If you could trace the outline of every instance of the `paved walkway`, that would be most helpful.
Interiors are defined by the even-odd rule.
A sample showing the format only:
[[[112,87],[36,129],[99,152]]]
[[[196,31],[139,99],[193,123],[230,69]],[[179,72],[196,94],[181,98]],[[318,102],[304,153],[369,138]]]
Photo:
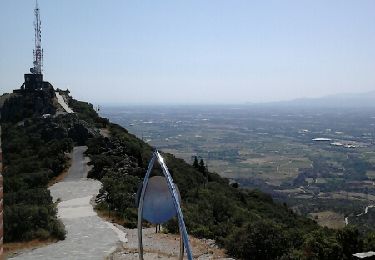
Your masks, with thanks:
[[[55,91],[55,92],[57,99],[58,102],[67,113],[74,113],[74,111],[68,106],[63,97],[64,96],[61,96],[59,92]]]
[[[62,220],[65,226],[67,233],[66,239],[53,244],[26,252],[13,258],[18,260],[39,259],[65,259],[73,260],[90,259],[104,259],[114,251],[120,242],[127,242],[126,234],[110,223],[102,220],[93,210],[90,200],[95,197],[99,190],[101,185],[99,181],[88,179],[86,178],[88,170],[87,161],[83,154],[87,147],[74,147],[72,158],[72,163],[67,176],[62,182],[57,183],[49,188],[54,201],[60,198],[61,202],[58,205],[58,215]]]

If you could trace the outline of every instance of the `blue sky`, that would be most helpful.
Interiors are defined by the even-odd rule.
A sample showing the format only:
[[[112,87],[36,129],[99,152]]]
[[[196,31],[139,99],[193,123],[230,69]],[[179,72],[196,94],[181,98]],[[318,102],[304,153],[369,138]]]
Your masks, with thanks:
[[[375,1],[356,0],[350,1],[341,0],[323,1],[318,0],[272,1],[222,1],[218,0],[174,1],[67,0],[55,1],[39,0],[42,20],[42,43],[44,50],[44,78],[56,87],[70,90],[74,97],[96,103],[119,103],[124,104],[141,103],[235,103],[283,100],[301,97],[314,97],[338,93],[374,91],[375,84]],[[0,28],[0,92],[9,92],[23,83],[23,75],[32,66],[33,32],[33,10],[36,3],[32,0],[3,0],[1,5]]]

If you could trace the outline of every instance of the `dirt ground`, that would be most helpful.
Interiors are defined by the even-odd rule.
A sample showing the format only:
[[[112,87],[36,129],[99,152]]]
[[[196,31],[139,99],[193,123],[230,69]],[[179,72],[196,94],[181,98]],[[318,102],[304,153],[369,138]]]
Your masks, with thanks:
[[[144,228],[143,233],[144,259],[178,259],[180,247],[180,236],[173,234],[155,233],[155,228]],[[191,245],[194,259],[233,259],[228,257],[223,249],[218,248],[213,240],[205,239],[199,239],[192,237],[189,238]],[[115,260],[119,260],[138,259],[138,238],[137,229],[127,229],[117,225],[117,227],[123,231],[126,235],[128,242],[121,243],[115,251],[115,252],[110,255],[108,259]]]

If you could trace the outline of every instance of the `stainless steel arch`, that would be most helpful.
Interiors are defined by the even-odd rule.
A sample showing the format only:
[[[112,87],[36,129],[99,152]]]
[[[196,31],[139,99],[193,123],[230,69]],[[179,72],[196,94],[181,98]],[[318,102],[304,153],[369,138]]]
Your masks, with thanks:
[[[173,199],[173,201],[177,214],[178,222],[179,226],[180,234],[182,238],[182,242],[180,245],[180,259],[184,258],[183,257],[183,249],[186,248],[187,257],[189,260],[193,259],[187,232],[183,217],[180,203],[178,197],[176,189],[171,176],[163,158],[156,149],[153,154],[152,158],[149,163],[147,171],[145,177],[143,181],[142,189],[139,201],[138,210],[138,241],[139,259],[143,260],[143,254],[142,231],[143,206],[144,197],[148,182],[155,160],[157,159],[162,169],[164,175],[167,181],[168,187]]]

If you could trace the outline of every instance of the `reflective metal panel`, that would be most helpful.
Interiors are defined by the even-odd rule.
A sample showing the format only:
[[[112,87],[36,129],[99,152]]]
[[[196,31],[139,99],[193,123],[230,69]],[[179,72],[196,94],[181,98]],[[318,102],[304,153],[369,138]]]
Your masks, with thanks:
[[[174,206],[173,202],[173,198],[167,184],[165,177],[159,176],[155,176],[150,178],[145,192],[143,206],[143,218],[150,222],[154,224],[160,224],[165,222],[176,216],[177,212]]]

